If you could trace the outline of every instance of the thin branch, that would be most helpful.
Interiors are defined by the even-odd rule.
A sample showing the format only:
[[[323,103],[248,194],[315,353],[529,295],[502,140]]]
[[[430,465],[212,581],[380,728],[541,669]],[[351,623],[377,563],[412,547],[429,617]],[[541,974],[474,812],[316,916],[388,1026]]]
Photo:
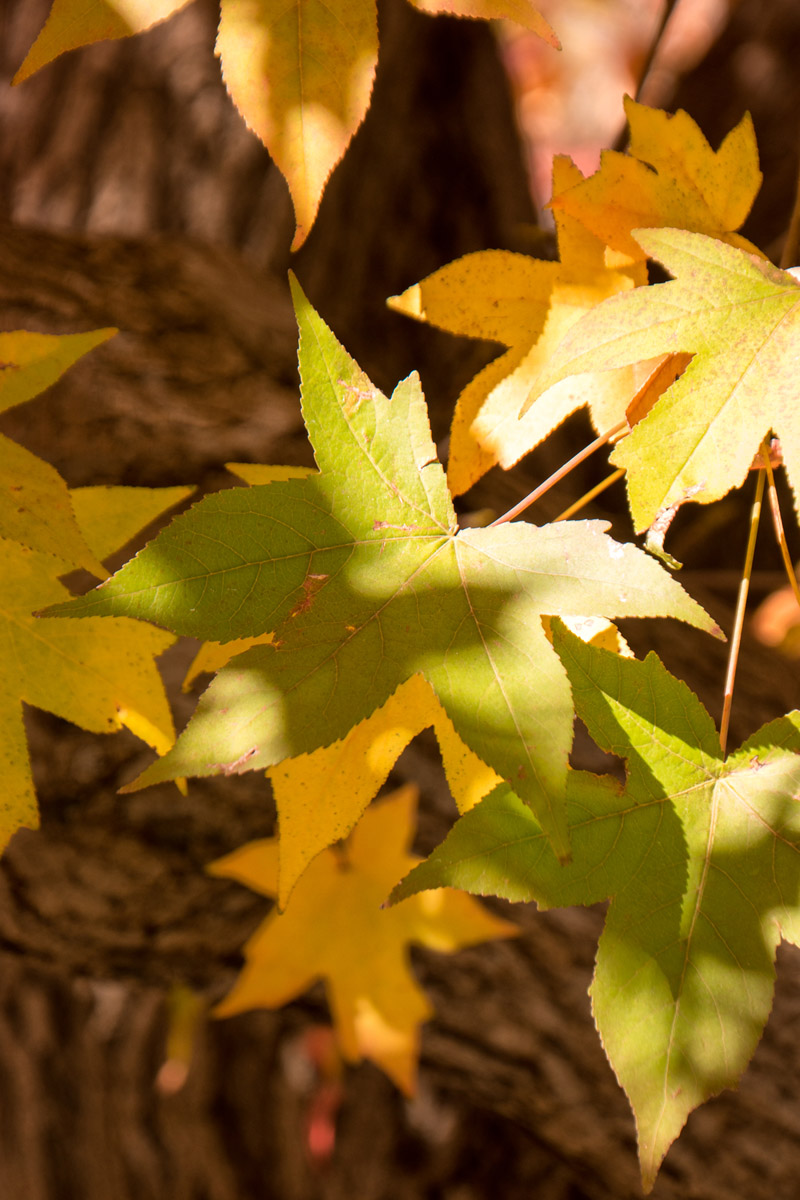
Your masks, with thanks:
[[[663,38],[667,26],[672,16],[678,0],[666,0],[661,19],[650,44],[646,58],[641,71],[634,99],[638,101],[651,70]],[[616,139],[612,148],[620,153],[626,149],[628,141],[628,129],[626,124]]]
[[[722,718],[720,728],[720,745],[723,756],[726,754],[727,742],[736,670],[737,666],[756,541],[766,479],[766,471],[762,467],[757,474],[756,493],[751,510],[750,527],[744,566],[740,583],[733,630],[731,638],[725,684]],[[764,444],[762,450],[766,458],[768,454],[768,447]]]
[[[579,499],[562,512],[554,519],[554,523],[567,519],[584,507],[619,479],[625,474],[625,468],[618,468],[601,482],[587,492]]]
[[[787,544],[772,467],[768,454],[764,460],[768,483],[770,506],[774,530],[781,552],[783,562],[787,577],[799,608],[800,606],[800,588]]]
[[[596,439],[561,467],[511,509],[491,523],[491,527],[497,526],[514,519],[548,491],[594,452],[613,438],[627,428],[627,421],[622,421]]]

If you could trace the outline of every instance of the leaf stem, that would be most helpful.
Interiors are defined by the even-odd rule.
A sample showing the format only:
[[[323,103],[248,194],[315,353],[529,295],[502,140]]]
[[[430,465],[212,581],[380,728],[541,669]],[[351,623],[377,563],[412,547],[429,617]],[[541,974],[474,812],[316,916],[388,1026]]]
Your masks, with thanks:
[[[625,474],[625,468],[618,468],[593,488],[586,492],[582,497],[567,508],[554,519],[554,523],[567,519],[584,507],[619,479]]]
[[[768,453],[765,457],[762,450],[768,484],[768,492],[773,525],[777,541],[780,548],[783,562],[787,577],[798,605],[800,608],[800,588],[793,563],[788,549],[771,462]]]
[[[490,527],[494,527],[512,520],[536,501],[582,462],[603,445],[627,428],[627,421],[623,420],[612,428],[601,435],[552,474],[536,488],[503,515],[492,522]]]
[[[733,632],[731,638],[725,684],[723,707],[720,729],[720,747],[724,757],[726,752],[735,677],[739,653],[757,535],[761,512],[766,476],[766,470],[762,467],[758,472],[756,492],[751,510],[750,527],[743,571],[738,593]],[[768,454],[767,444],[762,444],[762,453]]]
[[[660,21],[651,42],[639,76],[639,80],[634,99],[639,101],[656,57],[666,29],[677,3],[677,0],[666,0]],[[616,151],[622,152],[626,149],[629,138],[629,131],[626,123],[611,148]]]

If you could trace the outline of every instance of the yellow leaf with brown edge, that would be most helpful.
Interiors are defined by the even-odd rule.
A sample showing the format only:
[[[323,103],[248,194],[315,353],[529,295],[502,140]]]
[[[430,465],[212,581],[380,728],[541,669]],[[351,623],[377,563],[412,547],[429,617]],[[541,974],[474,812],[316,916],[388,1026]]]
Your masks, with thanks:
[[[318,855],[298,883],[284,914],[271,913],[245,945],[246,964],[231,992],[214,1011],[221,1018],[258,1007],[277,1008],[304,992],[320,977],[324,982],[342,1055],[351,1063],[369,1057],[409,1096],[415,1089],[420,1024],[432,1015],[431,1005],[408,970],[408,944],[417,943],[445,953],[489,939],[515,936],[517,927],[496,918],[466,894],[449,889],[426,892],[390,909],[381,907],[395,883],[420,861],[406,850],[414,832],[417,792],[410,784],[367,810],[346,844]],[[208,867],[211,874],[235,879],[267,896],[276,896],[279,849],[275,838],[250,843]]]
[[[12,82],[18,85],[64,52],[103,40],[120,38],[141,32],[166,19],[188,4],[191,0],[54,0],[51,10],[43,27]]]
[[[554,212],[571,216],[613,249],[641,262],[647,256],[631,235],[631,230],[658,227],[673,227],[706,234],[752,253],[762,252],[735,232],[744,222],[762,182],[753,123],[749,114],[729,133],[715,153],[694,120],[683,109],[673,114],[638,103],[626,96],[625,109],[630,129],[629,152],[602,151],[600,168],[591,177],[554,196],[551,205]]]
[[[603,433],[624,418],[626,406],[651,369],[646,363],[563,382],[541,394],[536,384],[556,346],[579,318],[602,300],[647,282],[644,264],[633,265],[616,255],[614,267],[607,265],[606,246],[572,218],[559,213],[556,221],[561,262],[548,262],[505,251],[481,251],[453,262],[388,302],[391,308],[456,334],[498,341],[510,348],[472,380],[459,398],[451,429],[448,483],[453,494],[462,494],[495,464],[508,470],[578,408],[588,404],[594,427]],[[553,189],[556,196],[584,178],[568,157],[557,157],[553,166]]]

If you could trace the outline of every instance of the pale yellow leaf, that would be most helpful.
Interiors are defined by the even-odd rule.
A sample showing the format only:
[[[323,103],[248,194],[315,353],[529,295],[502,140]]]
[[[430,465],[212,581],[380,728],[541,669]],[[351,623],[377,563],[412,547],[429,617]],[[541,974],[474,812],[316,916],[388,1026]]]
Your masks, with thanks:
[[[0,412],[28,401],[53,384],[71,366],[92,349],[114,336],[117,330],[112,327],[86,333],[70,335],[53,335],[22,331],[0,333]]]
[[[447,779],[460,811],[466,811],[500,782],[499,777],[462,743],[429,684],[418,674],[400,686],[384,706],[356,726],[346,738],[306,755],[290,759],[268,770],[278,808],[280,837],[279,904],[283,909],[296,883],[311,860],[325,848],[348,835],[385,782],[404,748],[424,729],[433,725],[439,742]]]
[[[20,445],[0,435],[0,537],[11,539],[30,549],[56,556],[62,560],[62,574],[73,568],[83,568],[100,579],[108,578],[108,572],[87,543],[76,520],[67,484],[55,468]]]
[[[608,297],[647,281],[643,266],[617,255],[614,268],[606,264],[606,246],[570,216],[556,215],[561,262],[547,262],[501,251],[478,252],[451,263],[388,303],[397,310],[457,334],[499,341],[510,349],[476,376],[460,396],[452,424],[448,482],[452,493],[461,494],[495,464],[507,469],[532,449],[577,408],[587,404],[597,432],[604,432],[624,418],[625,408],[645,376],[640,366],[565,381],[543,395],[538,383],[556,346],[581,315]],[[569,159],[559,157],[552,166],[554,195],[572,187],[583,177]]]
[[[4,798],[0,821],[0,843],[7,839],[21,823],[35,828],[38,819],[22,718],[23,702],[43,709],[95,733],[113,732],[126,725],[163,755],[174,742],[173,720],[154,659],[176,640],[173,635],[131,618],[36,618],[33,613],[70,596],[57,577],[65,568],[61,560],[10,541],[0,541],[0,578],[4,579],[0,605],[0,661],[5,665],[0,682],[0,770],[3,778]]]
[[[274,634],[268,634],[238,639],[227,643],[211,642],[204,642],[189,667],[182,683],[182,691],[188,692],[200,674],[213,674],[227,664],[232,658],[256,645],[269,644],[274,640]]]
[[[314,469],[294,466],[273,466],[249,463],[225,463],[226,469],[240,478],[249,485],[260,485],[292,479],[302,479],[316,473]]]

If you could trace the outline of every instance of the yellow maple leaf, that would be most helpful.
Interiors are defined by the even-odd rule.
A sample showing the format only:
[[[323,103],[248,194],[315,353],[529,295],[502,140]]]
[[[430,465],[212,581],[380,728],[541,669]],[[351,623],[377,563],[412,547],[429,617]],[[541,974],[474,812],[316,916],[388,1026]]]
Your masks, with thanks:
[[[327,179],[342,156],[369,107],[378,54],[377,0],[221,0],[217,48],[227,89],[248,126],[262,140],[289,185],[297,226],[292,248],[300,247],[313,224]],[[48,19],[12,82],[19,83],[62,53],[82,45],[141,32],[179,11],[189,0],[54,0]],[[556,47],[558,39],[530,0],[412,0],[423,12],[482,18],[508,18],[524,25]]]
[[[346,737],[326,747],[285,760],[265,773],[271,781],[279,817],[278,869],[276,891],[279,908],[284,909],[299,878],[319,853],[349,834],[386,781],[402,752],[425,728],[433,728],[439,745],[445,775],[460,814],[468,811],[502,781],[497,774],[463,743],[432,689],[422,675],[416,675],[401,685],[384,705],[354,727]],[[218,670],[252,645],[272,641],[272,634],[225,643],[204,643],[190,667],[182,687],[187,690],[200,673]],[[628,656],[632,653],[613,623],[603,618],[565,618],[566,625],[585,641]],[[549,637],[549,619],[542,620]]]
[[[348,835],[389,776],[390,771],[405,748],[423,729],[433,726],[440,747],[445,773],[459,811],[466,812],[502,780],[462,742],[429,684],[418,674],[401,685],[387,703],[358,725],[344,739],[311,753],[291,758],[268,770],[279,814],[279,906],[284,908],[296,883],[311,862],[322,850]]]
[[[569,214],[614,250],[641,262],[647,256],[631,235],[631,230],[667,226],[706,234],[761,256],[761,251],[736,233],[750,210],[762,180],[753,125],[749,114],[729,133],[715,153],[694,120],[683,109],[672,115],[625,98],[625,110],[630,130],[629,152],[602,151],[600,168],[591,177],[555,194],[551,206],[555,213]]]
[[[454,495],[464,492],[495,464],[507,469],[538,444],[571,413],[587,403],[597,432],[604,432],[624,419],[626,406],[652,367],[648,363],[566,380],[540,394],[536,384],[554,350],[573,324],[588,310],[610,296],[648,282],[643,264],[632,265],[619,255],[608,266],[606,246],[570,217],[556,214],[560,262],[547,262],[504,251],[477,252],[451,263],[388,302],[392,308],[457,334],[498,341],[510,348],[475,377],[460,396],[452,424],[447,482]],[[568,158],[560,157],[553,162],[553,186],[556,196],[584,178]],[[519,411],[535,397],[522,419]]]
[[[516,927],[493,916],[466,894],[450,889],[425,892],[389,909],[380,907],[394,885],[420,860],[406,851],[413,832],[417,795],[414,786],[407,786],[368,810],[345,845],[318,855],[296,887],[285,914],[271,913],[245,945],[246,964],[231,992],[214,1012],[223,1017],[258,1007],[277,1008],[302,993],[320,977],[324,981],[342,1054],[350,1062],[370,1057],[408,1095],[414,1091],[421,1022],[433,1015],[431,1006],[409,971],[407,946],[411,941],[446,953],[484,940],[514,936]],[[266,896],[277,894],[278,850],[275,838],[250,843],[207,868],[213,875],[234,878]]]
[[[103,40],[119,38],[144,31],[171,16],[188,4],[191,0],[54,0],[45,23],[12,82],[18,85],[64,52]]]
[[[283,910],[296,883],[316,854],[349,834],[386,781],[394,764],[413,738],[430,726],[435,730],[448,783],[460,813],[469,810],[502,780],[462,742],[428,682],[417,674],[400,686],[384,705],[353,728],[345,738],[311,753],[289,759],[265,772],[272,784],[279,817],[280,836],[277,898]],[[255,644],[272,642],[273,634],[226,643],[204,643],[192,663],[182,685],[186,691],[201,673],[219,670],[237,654]]]
[[[113,732],[125,726],[162,754],[175,742],[172,716],[154,659],[176,640],[173,635],[131,618],[36,618],[34,613],[71,595],[58,579],[71,565],[53,556],[8,540],[0,540],[0,577],[3,581],[0,609],[0,761],[4,784],[4,799],[0,821],[0,850],[19,826],[38,827],[38,815],[23,722],[23,703],[31,704],[96,733]],[[190,493],[192,488],[168,489],[80,489],[75,497],[75,510],[88,518],[84,533],[96,553],[104,555],[132,538],[142,513],[149,520]],[[113,534],[105,530],[98,514],[101,501],[107,508]]]
[[[104,580],[108,574],[79,528],[66,482],[54,467],[7,437],[0,435],[0,536],[21,543],[30,549],[56,555],[66,564],[86,570]],[[23,331],[0,333],[0,411],[25,403],[47,388],[81,357],[114,335],[115,329],[103,329],[82,334],[57,336]]]

